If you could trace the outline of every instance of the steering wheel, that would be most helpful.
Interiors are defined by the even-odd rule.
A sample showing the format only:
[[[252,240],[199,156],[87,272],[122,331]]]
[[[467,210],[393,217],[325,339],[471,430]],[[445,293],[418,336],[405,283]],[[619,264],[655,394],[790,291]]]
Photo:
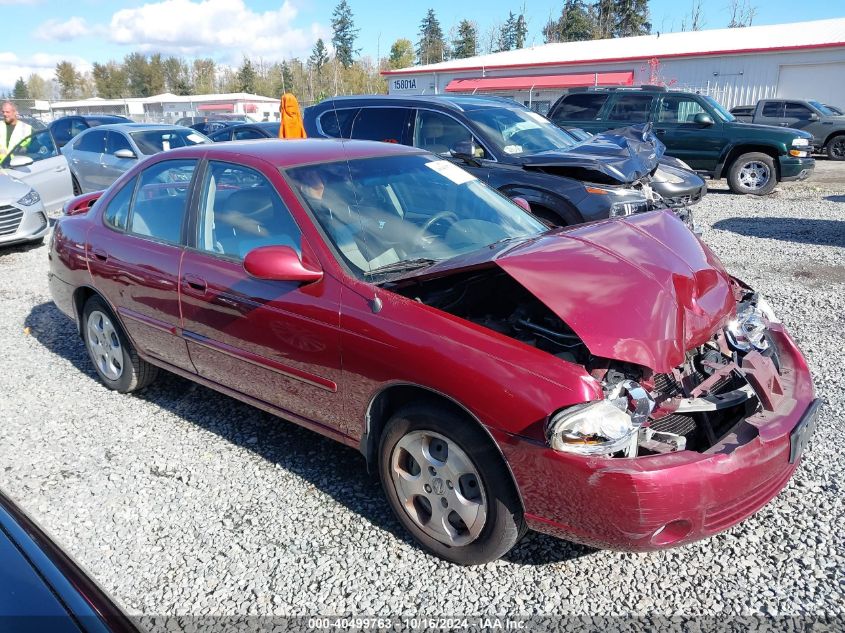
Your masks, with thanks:
[[[454,212],[448,211],[441,211],[430,217],[417,232],[413,239],[414,243],[421,244],[424,248],[429,245],[425,238],[430,235],[430,228],[440,221],[448,220],[452,225],[460,220]]]

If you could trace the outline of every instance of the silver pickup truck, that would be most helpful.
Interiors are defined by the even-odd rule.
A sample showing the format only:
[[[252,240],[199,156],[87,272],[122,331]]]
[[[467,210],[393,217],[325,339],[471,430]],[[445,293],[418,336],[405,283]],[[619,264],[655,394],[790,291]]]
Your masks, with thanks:
[[[755,105],[738,106],[731,109],[731,113],[740,121],[752,123],[797,128],[811,133],[813,137],[814,152],[825,152],[831,160],[845,160],[845,119],[840,110],[812,100],[762,99]]]

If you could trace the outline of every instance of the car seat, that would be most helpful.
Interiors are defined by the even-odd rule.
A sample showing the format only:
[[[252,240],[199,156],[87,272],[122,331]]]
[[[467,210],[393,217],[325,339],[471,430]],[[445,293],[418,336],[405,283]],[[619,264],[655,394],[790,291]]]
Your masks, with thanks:
[[[419,145],[421,148],[436,154],[444,154],[450,149],[443,138],[444,131],[444,127],[442,122],[436,118],[428,118],[422,119],[420,131],[420,141]]]

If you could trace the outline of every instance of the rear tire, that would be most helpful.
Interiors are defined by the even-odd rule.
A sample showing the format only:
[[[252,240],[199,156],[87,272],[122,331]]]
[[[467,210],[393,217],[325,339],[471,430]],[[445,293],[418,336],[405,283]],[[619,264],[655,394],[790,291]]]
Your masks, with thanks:
[[[727,178],[731,191],[738,194],[765,195],[771,193],[777,184],[777,171],[772,157],[766,154],[757,152],[751,152],[739,156],[731,165],[728,171]]]
[[[72,173],[72,192],[74,196],[78,196],[82,194],[82,190],[80,186],[76,177]]]
[[[440,405],[419,403],[402,408],[390,418],[380,441],[379,474],[388,501],[397,518],[423,547],[440,558],[461,565],[483,564],[498,559],[512,548],[526,531],[521,504],[508,468],[494,443],[471,421]]]
[[[86,349],[100,379],[108,388],[122,393],[126,393],[142,389],[154,381],[159,368],[141,359],[123,331],[122,328],[110,309],[101,297],[94,295],[87,300],[83,309],[82,326]]]
[[[845,161],[845,134],[839,134],[831,139],[826,146],[826,152],[829,159],[836,161]]]

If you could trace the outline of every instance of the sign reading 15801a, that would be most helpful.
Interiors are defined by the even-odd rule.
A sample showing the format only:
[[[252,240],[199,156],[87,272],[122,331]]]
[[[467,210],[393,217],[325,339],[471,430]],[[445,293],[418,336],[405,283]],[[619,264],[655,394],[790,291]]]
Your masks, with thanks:
[[[394,79],[392,82],[392,86],[393,90],[415,90],[417,87],[417,83],[415,78],[410,78],[408,79]]]

